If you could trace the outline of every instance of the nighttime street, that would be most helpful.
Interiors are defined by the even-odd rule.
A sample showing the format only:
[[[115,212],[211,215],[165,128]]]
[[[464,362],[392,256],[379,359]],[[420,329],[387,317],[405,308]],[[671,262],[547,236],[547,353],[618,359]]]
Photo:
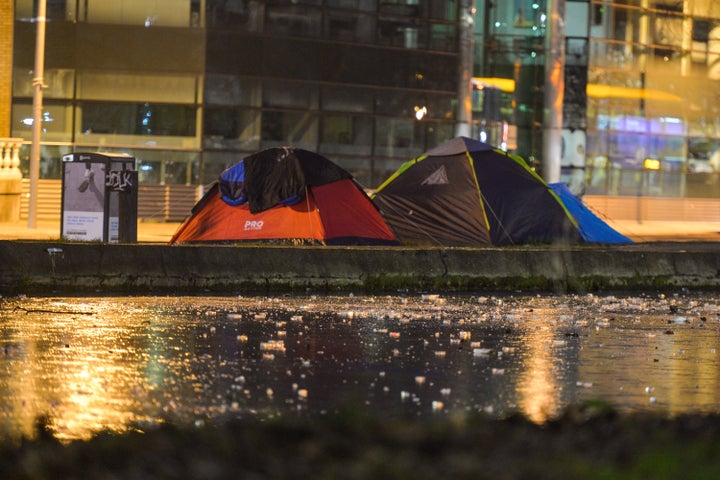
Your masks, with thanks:
[[[113,479],[696,479],[720,477],[720,1],[703,0],[0,0],[0,480]]]

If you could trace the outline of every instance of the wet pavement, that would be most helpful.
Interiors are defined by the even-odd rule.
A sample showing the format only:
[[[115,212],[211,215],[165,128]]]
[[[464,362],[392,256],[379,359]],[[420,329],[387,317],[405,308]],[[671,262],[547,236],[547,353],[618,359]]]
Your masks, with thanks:
[[[626,412],[646,411],[669,416],[685,413],[720,413],[720,297],[714,294],[680,292],[676,294],[592,295],[488,295],[448,296],[432,294],[385,296],[176,297],[1,298],[0,308],[0,437],[31,436],[36,418],[46,417],[55,436],[64,440],[87,438],[99,430],[124,431],[167,422],[183,425],[206,425],[234,419],[324,415],[349,408],[392,417],[416,418],[453,417],[480,412],[495,418],[517,412],[540,424],[569,406],[591,400],[605,401]]]

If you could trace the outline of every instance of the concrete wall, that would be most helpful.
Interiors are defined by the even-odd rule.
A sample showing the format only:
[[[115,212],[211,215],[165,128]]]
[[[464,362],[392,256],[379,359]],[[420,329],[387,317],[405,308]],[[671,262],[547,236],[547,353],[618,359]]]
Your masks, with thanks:
[[[187,246],[96,244],[0,241],[0,294],[147,294],[180,293],[229,295],[278,292],[302,293],[326,293],[343,291],[396,294],[403,291],[433,291],[456,292],[500,291],[590,292],[600,290],[672,289],[683,288],[704,289],[720,287],[720,244],[682,244],[678,248],[644,243],[619,247],[442,249],[371,248]]]

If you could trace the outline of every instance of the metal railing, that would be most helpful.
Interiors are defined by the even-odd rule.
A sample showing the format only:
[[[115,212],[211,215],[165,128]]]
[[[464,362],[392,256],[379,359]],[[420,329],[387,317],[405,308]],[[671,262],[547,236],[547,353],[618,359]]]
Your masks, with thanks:
[[[169,184],[141,184],[138,193],[138,217],[139,221],[179,222],[186,218],[195,204],[203,194],[202,187],[195,186]],[[38,186],[38,219],[46,221],[60,221],[61,215],[62,187],[61,180],[53,179],[40,179]],[[27,219],[28,215],[29,180],[23,179],[22,188],[23,193],[20,208],[20,219]]]

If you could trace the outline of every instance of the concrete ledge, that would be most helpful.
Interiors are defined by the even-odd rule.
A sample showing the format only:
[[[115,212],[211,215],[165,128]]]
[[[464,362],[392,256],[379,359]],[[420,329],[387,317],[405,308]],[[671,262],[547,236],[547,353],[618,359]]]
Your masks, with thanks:
[[[405,290],[461,292],[474,291],[510,291],[587,292],[603,290],[669,289],[673,288],[708,289],[720,287],[720,243],[641,244],[613,247],[537,247],[436,249],[432,248],[324,247],[199,246],[136,245],[67,243],[36,241],[0,241],[0,294],[135,294],[206,293],[221,294],[335,292],[394,293]]]

